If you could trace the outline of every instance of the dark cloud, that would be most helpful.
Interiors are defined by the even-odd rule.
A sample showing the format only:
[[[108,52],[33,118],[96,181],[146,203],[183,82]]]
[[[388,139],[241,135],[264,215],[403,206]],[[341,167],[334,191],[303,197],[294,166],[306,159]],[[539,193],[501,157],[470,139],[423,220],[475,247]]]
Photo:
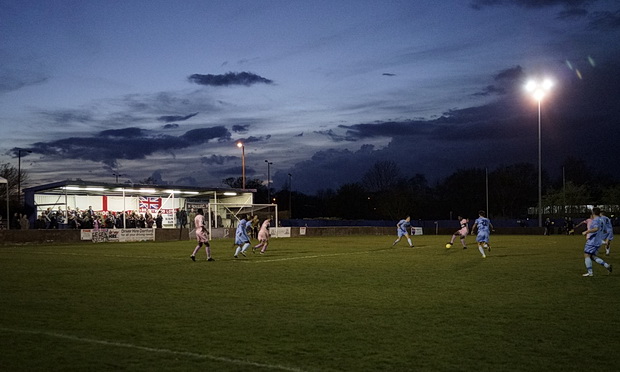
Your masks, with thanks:
[[[608,11],[600,12],[596,12],[591,15],[589,24],[590,28],[603,31],[614,31],[620,29],[620,10],[613,12]]]
[[[356,141],[372,138],[387,137],[396,137],[401,136],[414,137],[426,133],[428,130],[428,122],[414,121],[395,122],[389,122],[366,124],[358,124],[349,126],[341,125],[338,127],[341,128],[346,129],[346,133],[341,140]]]
[[[163,127],[163,129],[175,129],[181,127],[177,124],[173,124],[175,123],[171,124],[165,124]]]
[[[250,124],[245,124],[243,125],[233,125],[232,130],[233,132],[243,134],[248,132]]]
[[[222,165],[227,162],[239,160],[239,157],[233,156],[226,156],[216,155],[214,154],[208,157],[202,157],[201,159],[201,163],[207,165]]]
[[[356,140],[348,137],[349,136],[339,134],[334,131],[333,129],[328,129],[330,130],[317,131],[313,132],[317,134],[323,135],[329,138],[333,141],[336,142],[348,141],[352,141]]]
[[[80,123],[78,124],[92,123],[94,119],[93,113],[87,110],[56,110],[52,111],[39,111],[38,115],[42,116],[45,120],[48,120],[55,124],[69,124]]]
[[[503,93],[484,105],[451,110],[433,120],[397,121],[339,126],[347,133],[322,132],[339,139],[338,149],[317,152],[311,159],[300,162],[286,171],[295,174],[297,191],[311,193],[327,188],[337,189],[341,184],[360,181],[364,174],[376,161],[396,161],[404,175],[409,177],[417,173],[426,175],[431,183],[460,169],[474,167],[494,169],[501,166],[523,162],[536,164],[538,159],[538,119],[537,104],[523,92],[523,77],[529,73],[517,65],[493,75],[494,87],[501,87]],[[557,85],[542,105],[541,128],[543,170],[553,177],[560,176],[562,163],[569,157],[578,154],[601,153],[603,161],[597,160],[591,164],[594,169],[613,175],[620,174],[620,164],[613,159],[620,158],[620,149],[615,143],[620,136],[620,104],[620,75],[614,72],[620,70],[620,62],[596,65],[580,80],[560,63],[556,67]],[[377,147],[362,143],[380,137],[389,139],[387,146]],[[358,151],[340,149],[345,146],[358,146],[362,144]],[[273,181],[285,183],[285,172]],[[343,142],[345,138],[356,142]]]
[[[49,80],[49,77],[38,71],[26,71],[22,69],[16,69],[4,68],[0,66],[0,94],[18,90],[24,87],[41,84]]]
[[[210,74],[204,75],[198,74],[194,74],[188,77],[189,81],[197,84],[211,86],[224,86],[241,85],[248,86],[256,84],[273,84],[273,81],[250,72],[243,72],[237,73],[229,72],[222,75],[214,75]]]
[[[528,8],[540,8],[552,6],[578,7],[592,2],[592,0],[475,0],[471,2],[471,6],[475,9],[479,9],[490,6],[512,5],[516,5]]]
[[[216,177],[221,177],[225,178],[234,175],[234,177],[239,177],[242,173],[242,167],[240,164],[239,166],[226,168],[217,168],[209,170],[209,174]],[[258,173],[252,168],[246,165],[245,174],[246,174],[246,178],[254,175]]]
[[[508,93],[512,89],[519,86],[520,83],[523,82],[525,76],[523,70],[521,66],[516,66],[501,71],[493,77],[495,84],[489,85],[484,89],[480,92],[475,93],[474,95],[479,96],[487,96],[495,94],[500,95]]]
[[[238,139],[237,142],[242,142],[240,143],[247,144],[252,143],[265,141],[271,138],[271,135],[265,135],[267,136],[262,136],[258,137],[252,136],[245,138]]]
[[[557,18],[560,19],[570,20],[582,18],[587,16],[588,14],[588,10],[581,8],[571,8],[562,11],[558,13]]]
[[[177,121],[184,121],[189,119],[197,115],[199,113],[197,112],[195,113],[184,116],[174,116],[176,115],[161,116],[156,119],[159,121],[169,123]]]
[[[389,77],[393,76],[396,76],[396,74],[392,73],[384,73],[381,75],[386,76],[391,76]]]
[[[139,128],[129,128],[103,131],[93,137],[73,137],[47,142],[36,142],[28,149],[40,155],[67,159],[86,160],[103,163],[111,167],[115,167],[119,159],[143,159],[156,152],[182,149],[203,144],[211,140],[224,141],[230,140],[231,133],[224,127],[203,128],[191,130],[180,136],[161,135],[156,133],[151,133]]]
[[[136,138],[145,136],[146,132],[140,128],[134,127],[129,128],[119,129],[113,130],[109,130],[101,131],[98,135],[105,137],[131,138]]]

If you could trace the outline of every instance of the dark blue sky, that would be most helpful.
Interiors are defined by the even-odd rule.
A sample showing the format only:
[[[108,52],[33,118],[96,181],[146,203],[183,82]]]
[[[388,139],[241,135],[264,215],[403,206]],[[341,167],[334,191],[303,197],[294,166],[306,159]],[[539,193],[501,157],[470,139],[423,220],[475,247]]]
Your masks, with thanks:
[[[150,176],[171,184],[222,186],[221,179],[241,176],[241,152],[234,144],[240,139],[246,143],[247,178],[267,179],[266,159],[272,162],[273,187],[281,188],[292,173],[294,190],[309,193],[359,180],[376,161],[395,160],[406,177],[422,172],[432,182],[461,168],[498,166],[522,162],[537,163],[538,127],[537,104],[522,88],[529,77],[554,79],[554,88],[542,102],[543,169],[554,174],[567,156],[582,158],[606,173],[619,174],[620,105],[620,4],[616,1],[589,0],[337,1],[30,1],[0,0],[0,122],[2,138],[0,161],[16,164],[16,147],[33,151],[22,158],[22,167],[30,174],[29,186],[68,178],[112,182],[116,172],[135,183]]]

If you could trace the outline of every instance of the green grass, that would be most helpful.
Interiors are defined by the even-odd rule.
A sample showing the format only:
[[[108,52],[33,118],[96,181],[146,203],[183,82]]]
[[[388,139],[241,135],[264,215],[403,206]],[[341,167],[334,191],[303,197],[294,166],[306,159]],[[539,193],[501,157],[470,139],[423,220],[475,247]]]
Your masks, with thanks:
[[[513,371],[620,371],[620,271],[611,275],[595,264],[595,277],[583,278],[582,236],[494,236],[493,248],[487,259],[482,259],[470,236],[468,251],[460,248],[458,240],[452,249],[444,248],[447,236],[413,237],[416,248],[408,248],[405,241],[390,249],[394,236],[378,236],[273,239],[268,254],[233,260],[230,240],[213,241],[215,262],[206,262],[203,250],[194,264],[189,258],[194,242],[7,246],[0,248],[0,369],[7,371],[27,370],[236,371],[300,370],[305,371],[374,371],[378,370]],[[620,251],[613,252],[606,260],[614,264]]]

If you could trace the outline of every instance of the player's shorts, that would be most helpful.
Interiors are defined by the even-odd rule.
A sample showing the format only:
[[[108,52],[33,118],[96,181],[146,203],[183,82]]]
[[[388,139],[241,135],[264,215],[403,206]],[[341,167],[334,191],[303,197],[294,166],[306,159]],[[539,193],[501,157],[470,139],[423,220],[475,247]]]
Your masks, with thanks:
[[[408,234],[406,230],[398,229],[397,230],[398,237],[400,237],[404,236]]]
[[[246,235],[238,235],[240,236],[236,236],[235,240],[235,244],[240,245],[247,243],[251,242],[250,241],[249,237]]]
[[[459,235],[464,237],[468,235],[468,228],[463,228],[457,231],[458,236]]]
[[[258,240],[262,241],[264,240],[268,240],[269,238],[269,233],[264,230],[261,229],[258,234]]]
[[[594,255],[596,255],[598,250],[601,247],[589,244],[585,244],[584,251],[584,253]]]
[[[476,239],[477,242],[484,242],[488,243],[489,241],[489,233],[487,232],[478,232]]]
[[[196,233],[196,238],[199,243],[207,243],[208,241],[207,233],[203,230],[196,230],[195,235]]]

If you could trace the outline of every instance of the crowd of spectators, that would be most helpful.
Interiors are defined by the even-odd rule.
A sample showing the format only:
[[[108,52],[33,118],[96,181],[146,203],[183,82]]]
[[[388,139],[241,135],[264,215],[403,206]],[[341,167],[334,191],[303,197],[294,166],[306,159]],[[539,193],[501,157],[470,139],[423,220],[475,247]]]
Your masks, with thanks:
[[[116,228],[151,228],[155,227],[159,228],[163,228],[163,217],[160,211],[155,217],[148,209],[144,214],[133,211],[106,212],[100,211],[95,211],[90,207],[84,210],[69,208],[65,211],[60,207],[56,210],[49,208],[40,214],[34,224],[34,229],[101,229],[105,228],[109,229]]]

